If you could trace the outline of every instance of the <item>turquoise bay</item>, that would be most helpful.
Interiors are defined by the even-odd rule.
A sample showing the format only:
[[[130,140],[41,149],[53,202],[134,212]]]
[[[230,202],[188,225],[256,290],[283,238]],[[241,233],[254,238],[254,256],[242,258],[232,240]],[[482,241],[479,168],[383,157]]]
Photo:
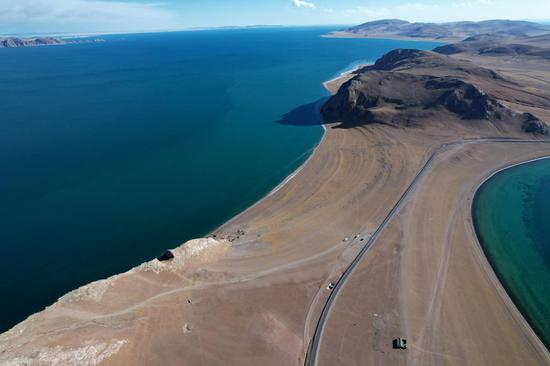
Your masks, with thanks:
[[[262,197],[307,159],[322,136],[314,103],[327,95],[321,84],[357,62],[372,61],[391,49],[402,47],[429,49],[438,44],[400,41],[322,38],[330,29],[325,27],[233,30],[106,36],[105,42],[63,46],[0,50],[0,202],[0,293],[0,331],[4,331],[33,313],[41,310],[65,293],[86,283],[127,270],[191,238],[203,236]],[[284,116],[297,109],[302,112],[290,114],[296,119],[287,124]]]
[[[544,159],[504,170],[491,178],[479,189],[474,204],[474,221],[484,250],[497,275],[513,300],[548,349],[550,342],[550,270],[550,190],[550,159]]]

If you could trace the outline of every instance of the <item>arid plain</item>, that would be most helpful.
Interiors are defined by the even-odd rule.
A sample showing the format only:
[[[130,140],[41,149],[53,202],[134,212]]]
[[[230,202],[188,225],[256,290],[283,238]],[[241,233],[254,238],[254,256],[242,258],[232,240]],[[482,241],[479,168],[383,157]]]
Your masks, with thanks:
[[[464,120],[437,108],[426,118],[404,125],[389,121],[394,113],[408,113],[399,108],[384,106],[375,111],[377,118],[388,118],[388,123],[349,124],[337,122],[326,123],[326,135],[312,157],[292,178],[258,203],[214,232],[209,238],[193,241],[174,250],[175,259],[166,262],[152,261],[128,272],[87,286],[66,295],[55,304],[0,336],[0,365],[302,365],[311,357],[310,347],[323,307],[331,291],[326,287],[338,279],[375,232],[377,236],[340,291],[329,314],[320,340],[316,363],[324,365],[550,365],[550,354],[532,331],[497,280],[481,249],[472,226],[471,203],[478,186],[496,170],[518,162],[550,155],[550,144],[545,135],[528,133],[513,118],[501,121]],[[516,55],[483,56],[467,51],[443,57],[495,70],[503,78],[491,82],[461,66],[454,69],[455,76],[485,90],[515,114],[528,112],[550,122],[550,66],[546,58]],[[412,68],[399,71],[406,74],[448,75],[450,71],[430,64],[425,69]],[[408,351],[392,350],[392,340],[399,336],[409,339]],[[333,93],[354,75],[327,84]]]

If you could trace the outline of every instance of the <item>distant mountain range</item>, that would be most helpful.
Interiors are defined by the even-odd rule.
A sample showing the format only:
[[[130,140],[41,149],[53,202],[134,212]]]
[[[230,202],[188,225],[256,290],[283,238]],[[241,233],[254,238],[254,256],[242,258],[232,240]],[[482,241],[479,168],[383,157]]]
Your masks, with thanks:
[[[520,37],[527,36],[533,36],[548,33],[550,33],[550,25],[524,21],[500,20],[492,20],[476,22],[464,21],[459,22],[437,23],[425,23],[417,22],[413,23],[406,21],[395,19],[386,19],[366,23],[346,29],[340,32],[336,32],[334,36],[343,36],[348,35],[370,37],[395,37],[425,39],[456,40],[489,33]]]
[[[504,35],[496,35],[488,34],[469,37],[460,42],[447,44],[433,49],[439,53],[449,55],[464,53],[475,54],[483,56],[531,56],[540,58],[550,60],[550,33],[546,34],[522,38],[516,37],[508,37]]]

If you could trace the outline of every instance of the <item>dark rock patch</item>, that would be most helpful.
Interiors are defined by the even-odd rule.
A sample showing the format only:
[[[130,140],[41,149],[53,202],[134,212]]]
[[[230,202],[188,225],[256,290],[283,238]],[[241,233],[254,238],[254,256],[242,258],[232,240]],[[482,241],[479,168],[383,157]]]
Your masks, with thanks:
[[[544,122],[540,120],[535,116],[529,113],[524,113],[524,121],[522,125],[522,128],[524,132],[536,134],[541,135],[545,135],[545,136],[550,134],[550,130],[548,125]]]
[[[441,96],[435,101],[434,105],[440,105],[446,108],[447,110],[456,114],[461,118],[467,120],[479,120],[490,119],[499,108],[503,108],[495,99],[491,98],[484,92],[473,85],[456,79],[442,78],[438,78],[433,80],[429,80],[426,84],[426,88],[437,90],[444,90]]]
[[[174,258],[174,254],[169,250],[167,250],[167,251],[156,259],[162,262],[163,261],[168,261],[173,259]]]

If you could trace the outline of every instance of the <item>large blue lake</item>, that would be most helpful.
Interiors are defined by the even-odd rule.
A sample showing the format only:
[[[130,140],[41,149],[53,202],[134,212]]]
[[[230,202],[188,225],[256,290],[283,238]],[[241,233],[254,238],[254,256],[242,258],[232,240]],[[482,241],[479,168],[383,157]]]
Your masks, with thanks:
[[[265,195],[308,157],[322,136],[314,103],[327,95],[321,83],[359,62],[372,61],[391,49],[401,47],[429,49],[438,44],[400,41],[321,38],[330,28],[282,28],[274,29],[225,30],[114,36],[103,37],[106,42],[74,45],[0,50],[0,294],[0,332],[47,306],[65,293],[86,283],[127,270],[189,239],[206,234]]]

